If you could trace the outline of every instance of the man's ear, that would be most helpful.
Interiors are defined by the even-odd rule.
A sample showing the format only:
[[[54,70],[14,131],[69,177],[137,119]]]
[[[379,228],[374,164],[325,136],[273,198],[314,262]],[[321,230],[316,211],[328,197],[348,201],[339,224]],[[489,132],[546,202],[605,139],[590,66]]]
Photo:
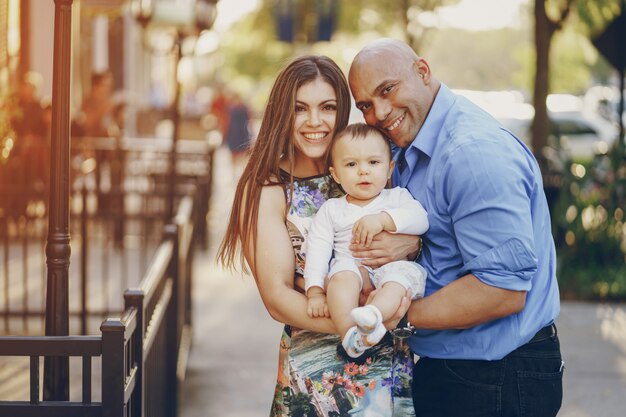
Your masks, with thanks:
[[[416,75],[427,83],[428,83],[430,76],[430,69],[428,64],[427,61],[420,57],[421,58],[419,58],[413,62],[413,69]]]
[[[329,167],[329,171],[331,175],[337,184],[340,184],[339,178],[336,176],[336,172],[333,166]]]

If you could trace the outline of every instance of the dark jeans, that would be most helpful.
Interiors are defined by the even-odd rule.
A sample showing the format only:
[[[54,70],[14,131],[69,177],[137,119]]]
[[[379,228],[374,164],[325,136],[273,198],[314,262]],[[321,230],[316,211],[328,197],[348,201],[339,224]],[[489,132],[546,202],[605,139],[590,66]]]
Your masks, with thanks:
[[[543,340],[526,344],[517,349],[502,359],[494,361],[474,360],[450,360],[426,358],[420,358],[413,370],[413,400],[417,417],[491,417],[549,417],[556,416],[562,401],[562,382],[563,370],[558,336],[553,336]]]

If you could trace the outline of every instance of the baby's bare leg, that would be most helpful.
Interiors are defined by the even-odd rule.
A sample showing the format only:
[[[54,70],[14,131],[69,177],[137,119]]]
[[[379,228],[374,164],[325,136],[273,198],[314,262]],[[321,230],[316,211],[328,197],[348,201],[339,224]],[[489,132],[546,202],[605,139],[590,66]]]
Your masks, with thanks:
[[[383,323],[387,319],[393,316],[399,307],[402,298],[406,292],[404,286],[394,281],[387,281],[382,286],[375,294],[370,303],[365,306],[353,309],[350,315],[356,324],[363,338],[365,346],[372,346],[376,344],[383,338],[387,331]]]
[[[327,303],[331,317],[342,337],[345,335],[349,328],[355,325],[354,321],[350,317],[351,310],[358,306],[358,302],[361,286],[360,277],[350,271],[341,271],[332,276],[328,283],[327,294]]]
[[[403,296],[405,296],[407,291],[405,287],[396,282],[388,281],[375,293],[373,299],[369,304],[376,306],[381,313],[384,322],[385,321],[393,316],[399,308]]]

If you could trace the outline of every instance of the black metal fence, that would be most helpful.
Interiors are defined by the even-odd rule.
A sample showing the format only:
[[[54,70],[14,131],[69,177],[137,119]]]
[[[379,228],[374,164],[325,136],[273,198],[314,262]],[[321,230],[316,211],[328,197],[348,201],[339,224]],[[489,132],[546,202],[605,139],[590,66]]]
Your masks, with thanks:
[[[213,150],[206,142],[195,140],[180,140],[177,145],[176,189],[174,197],[168,184],[169,156],[171,142],[154,138],[82,138],[74,142],[72,149],[73,178],[72,182],[71,213],[72,256],[70,270],[70,333],[94,334],[103,318],[113,314],[119,315],[124,308],[120,295],[130,286],[135,286],[148,267],[149,260],[162,238],[163,227],[168,220],[168,204],[174,204],[186,195],[195,195],[195,238],[202,247],[207,247],[206,218],[209,204]],[[16,184],[1,184],[0,189],[0,311],[0,334],[35,334],[43,331],[44,306],[46,284],[45,245],[47,230],[47,194],[45,188]]]
[[[0,415],[21,417],[44,416],[150,417],[175,416],[177,407],[178,382],[184,375],[191,335],[191,265],[193,254],[194,229],[197,208],[190,196],[181,199],[175,219],[164,228],[164,237],[139,285],[126,291],[124,295],[125,309],[120,318],[110,318],[101,323],[101,335],[54,337],[28,336],[0,337],[0,356],[20,357],[29,359],[30,392],[28,400],[0,401]],[[80,381],[81,399],[66,401],[42,401],[40,381],[40,360],[42,356],[78,357],[82,362],[82,377]],[[92,402],[93,380],[99,381],[101,400]],[[92,373],[93,358],[99,358],[101,363],[99,380]]]

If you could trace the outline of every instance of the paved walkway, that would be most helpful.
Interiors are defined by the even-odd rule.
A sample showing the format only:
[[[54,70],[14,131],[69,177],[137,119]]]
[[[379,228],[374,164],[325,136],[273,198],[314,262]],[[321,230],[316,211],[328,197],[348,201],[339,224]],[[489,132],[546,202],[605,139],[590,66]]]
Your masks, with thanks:
[[[229,273],[217,267],[214,261],[214,254],[225,224],[233,189],[227,152],[219,150],[216,158],[217,170],[214,203],[211,213],[210,228],[213,233],[209,249],[196,257],[194,300],[194,340],[186,379],[181,392],[180,417],[268,417],[276,377],[278,346],[282,326],[271,319],[261,302],[253,278]],[[562,304],[562,314],[557,322],[565,362],[564,399],[559,417],[623,417],[626,409],[626,304],[617,305],[567,302]]]

